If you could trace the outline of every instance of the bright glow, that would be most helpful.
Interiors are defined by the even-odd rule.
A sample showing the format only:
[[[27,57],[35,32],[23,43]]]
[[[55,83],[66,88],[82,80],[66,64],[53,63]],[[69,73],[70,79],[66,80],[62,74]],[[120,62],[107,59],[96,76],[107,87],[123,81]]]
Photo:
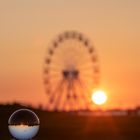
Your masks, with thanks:
[[[107,97],[104,91],[98,90],[99,91],[95,91],[92,95],[92,100],[95,104],[100,105],[104,104],[107,100]]]

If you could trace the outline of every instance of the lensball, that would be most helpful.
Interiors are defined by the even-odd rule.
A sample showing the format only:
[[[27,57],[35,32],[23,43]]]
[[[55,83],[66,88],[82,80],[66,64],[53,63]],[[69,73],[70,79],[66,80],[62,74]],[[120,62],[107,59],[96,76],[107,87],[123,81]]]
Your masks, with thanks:
[[[31,139],[38,133],[39,129],[40,122],[38,116],[32,111],[28,109],[20,109],[16,111],[10,116],[10,117],[8,121],[8,127],[10,132],[13,137],[19,140],[26,140]]]

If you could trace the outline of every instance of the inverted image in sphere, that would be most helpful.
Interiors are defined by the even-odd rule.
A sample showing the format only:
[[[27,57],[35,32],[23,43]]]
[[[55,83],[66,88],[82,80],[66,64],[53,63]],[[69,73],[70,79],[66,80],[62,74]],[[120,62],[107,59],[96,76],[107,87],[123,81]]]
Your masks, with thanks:
[[[11,134],[14,138],[21,140],[25,140],[33,138],[37,133],[39,129],[39,126],[40,122],[38,116],[32,111],[28,109],[20,109],[16,111],[10,116],[10,117],[8,121],[8,127]]]

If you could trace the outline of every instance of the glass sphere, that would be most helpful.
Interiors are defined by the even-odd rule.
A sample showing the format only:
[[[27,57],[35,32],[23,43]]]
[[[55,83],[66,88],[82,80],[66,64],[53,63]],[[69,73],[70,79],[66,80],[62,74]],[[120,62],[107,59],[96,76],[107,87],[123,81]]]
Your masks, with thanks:
[[[15,111],[10,117],[8,121],[8,127],[11,134],[14,138],[21,140],[27,140],[33,138],[37,133],[39,129],[39,126],[40,122],[38,116],[32,111],[28,109],[20,109],[16,111]]]

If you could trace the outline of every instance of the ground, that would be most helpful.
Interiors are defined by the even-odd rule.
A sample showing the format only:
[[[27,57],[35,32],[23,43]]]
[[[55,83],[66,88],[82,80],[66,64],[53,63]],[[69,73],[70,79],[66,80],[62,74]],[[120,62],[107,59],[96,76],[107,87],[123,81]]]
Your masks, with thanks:
[[[140,138],[140,117],[135,115],[131,116],[110,116],[106,117],[100,116],[101,117],[89,116],[81,116],[77,115],[74,113],[66,113],[48,112],[35,109],[33,109],[39,117],[40,119],[40,129],[38,134],[35,138],[35,140],[139,140]],[[19,108],[23,108],[24,107],[16,104],[14,105],[1,105],[0,108],[0,125],[1,123],[0,132],[0,137],[4,140],[10,140],[11,138],[10,134],[9,134],[7,125],[8,119],[11,113],[15,110]]]

